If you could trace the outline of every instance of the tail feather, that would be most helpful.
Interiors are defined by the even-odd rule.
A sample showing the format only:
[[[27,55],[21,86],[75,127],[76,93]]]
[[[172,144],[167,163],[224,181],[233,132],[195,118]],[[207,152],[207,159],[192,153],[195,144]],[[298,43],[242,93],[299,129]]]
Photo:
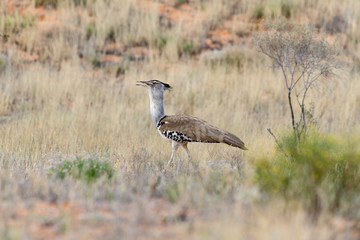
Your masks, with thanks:
[[[223,142],[229,145],[240,148],[240,149],[247,150],[247,148],[245,146],[244,142],[239,139],[238,137],[233,134],[229,133],[226,133],[224,136]]]
[[[210,129],[209,127],[208,136],[208,137],[213,140],[208,142],[214,142],[223,143],[227,144],[231,146],[237,147],[244,150],[248,150],[245,146],[244,142],[241,140],[235,135],[231,133],[213,126]]]

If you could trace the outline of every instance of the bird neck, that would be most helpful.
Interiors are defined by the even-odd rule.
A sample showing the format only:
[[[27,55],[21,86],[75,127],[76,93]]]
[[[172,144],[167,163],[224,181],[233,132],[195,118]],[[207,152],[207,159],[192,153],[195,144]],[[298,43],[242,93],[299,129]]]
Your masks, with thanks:
[[[163,92],[154,92],[150,90],[149,89],[150,103],[150,111],[152,119],[156,127],[160,119],[165,116],[164,112],[163,97]]]

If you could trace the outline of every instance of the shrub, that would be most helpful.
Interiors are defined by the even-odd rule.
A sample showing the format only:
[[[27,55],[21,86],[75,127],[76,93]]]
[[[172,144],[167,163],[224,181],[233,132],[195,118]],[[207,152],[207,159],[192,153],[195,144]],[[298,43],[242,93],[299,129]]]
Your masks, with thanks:
[[[318,39],[316,35],[316,31],[312,26],[302,25],[295,25],[288,23],[279,22],[275,24],[270,24],[266,25],[267,31],[258,33],[254,35],[254,42],[260,52],[267,56],[273,61],[274,65],[280,69],[284,80],[284,89],[287,93],[288,102],[291,116],[291,121],[293,130],[299,139],[306,134],[308,123],[307,114],[308,110],[305,106],[307,96],[309,92],[317,83],[324,82],[319,80],[325,80],[334,75],[335,69],[343,68],[343,64],[338,58],[339,53],[334,45],[329,43],[323,39]],[[296,118],[294,108],[297,106],[293,104],[293,95],[295,94],[300,112],[298,120]]]
[[[268,158],[264,158],[256,162],[256,180],[259,185],[261,190],[269,196],[279,196],[287,201],[299,201],[309,212],[317,214],[322,210],[326,210],[332,212],[340,212],[352,217],[360,218],[360,151],[358,145],[355,141],[349,143],[333,136],[315,133],[311,133],[304,141],[298,142],[296,136],[292,133],[281,138],[279,142],[279,147],[273,157]]]
[[[110,163],[105,160],[97,158],[92,156],[85,157],[78,156],[74,159],[67,160],[61,159],[51,162],[51,165],[48,170],[48,175],[57,177],[55,178],[64,179],[70,177],[77,179],[83,180],[87,183],[92,183],[101,177],[106,176],[110,180],[113,176],[115,171],[113,167]]]

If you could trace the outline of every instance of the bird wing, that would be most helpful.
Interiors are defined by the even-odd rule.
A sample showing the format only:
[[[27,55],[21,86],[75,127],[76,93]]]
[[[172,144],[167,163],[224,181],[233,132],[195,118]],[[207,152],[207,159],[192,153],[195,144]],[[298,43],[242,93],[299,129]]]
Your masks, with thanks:
[[[238,137],[231,133],[225,130],[216,127],[212,125],[201,119],[192,116],[182,115],[173,115],[169,116],[166,116],[159,121],[158,126],[159,131],[166,137],[170,138],[174,132],[178,137],[180,134],[182,141],[195,142],[220,143],[223,143],[246,150],[245,144]]]

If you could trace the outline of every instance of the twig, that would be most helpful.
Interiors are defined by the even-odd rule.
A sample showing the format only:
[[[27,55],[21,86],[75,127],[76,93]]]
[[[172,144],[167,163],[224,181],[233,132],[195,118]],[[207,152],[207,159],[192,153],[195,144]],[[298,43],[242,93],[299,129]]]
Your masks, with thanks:
[[[280,143],[277,138],[271,130],[270,128],[267,128],[267,130],[274,139],[276,144],[277,144],[278,148],[282,151],[286,158],[288,158],[288,156],[280,144]]]
[[[277,145],[280,147],[279,141],[278,140],[269,127],[268,129],[267,127],[267,130],[274,139]]]

